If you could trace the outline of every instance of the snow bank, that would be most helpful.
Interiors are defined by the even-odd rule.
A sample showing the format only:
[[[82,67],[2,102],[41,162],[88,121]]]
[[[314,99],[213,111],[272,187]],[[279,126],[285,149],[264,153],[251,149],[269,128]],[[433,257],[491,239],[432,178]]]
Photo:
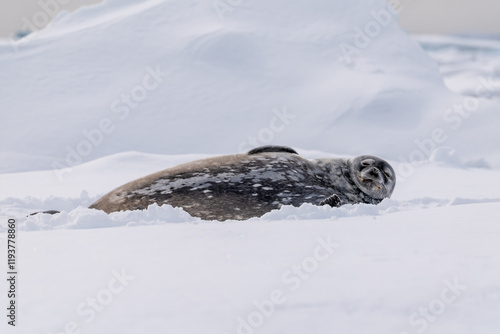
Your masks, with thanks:
[[[500,77],[500,64],[497,59],[500,55],[500,40],[493,38],[487,38],[484,36],[445,36],[417,35],[416,38],[428,54],[438,62],[440,72],[447,86],[452,90],[463,95],[474,96],[477,94],[476,90],[478,84],[488,82],[487,78],[497,84],[486,84],[488,90],[483,92],[484,98],[494,99],[500,103],[500,85],[498,84]]]
[[[202,222],[202,220],[192,217],[180,208],[174,208],[168,205],[159,206],[155,203],[144,210],[126,211],[107,214],[102,211],[91,209],[81,206],[71,209],[60,209],[61,213],[53,215],[49,214],[40,214],[24,217],[20,211],[28,212],[27,207],[34,207],[37,203],[46,207],[49,202],[52,208],[59,208],[78,201],[61,198],[53,198],[43,201],[29,198],[23,201],[18,199],[9,199],[0,201],[0,208],[10,207],[9,216],[18,216],[19,229],[23,231],[62,229],[78,229],[101,228],[124,226],[155,225],[168,223],[191,222]],[[375,216],[401,211],[422,209],[449,205],[450,201],[438,199],[425,198],[409,201],[402,201],[386,200],[380,205],[347,205],[340,208],[320,207],[309,204],[305,204],[300,207],[285,206],[278,210],[274,210],[260,218],[254,218],[249,221],[282,221],[313,220],[318,219],[335,220],[342,217]],[[476,203],[495,203],[500,201],[492,199],[487,200],[457,199],[452,202],[454,205]],[[6,232],[7,226],[0,226],[0,232]]]
[[[462,98],[449,92],[443,84],[436,65],[412,38],[397,27],[397,14],[383,1],[335,1],[319,0],[293,4],[283,0],[270,2],[261,0],[230,5],[224,1],[111,1],[60,17],[47,28],[16,42],[0,44],[0,64],[2,68],[0,106],[3,115],[0,131],[1,172],[13,172],[70,167],[110,154],[133,150],[160,154],[199,153],[231,153],[244,151],[260,144],[276,143],[349,155],[369,153],[397,160],[427,160],[435,147],[444,143],[434,142],[419,155],[411,155],[416,150],[423,151],[415,142],[433,140],[433,129],[443,129],[442,139],[466,159],[485,159],[489,164],[498,151],[498,134],[493,125],[499,117],[491,103],[482,96],[469,119],[451,110],[447,121],[442,118],[454,104],[469,103]],[[222,18],[214,3],[225,3]]]
[[[19,214],[22,209],[25,213],[27,205],[31,207],[37,202],[29,199],[25,201],[15,200],[8,200],[0,201],[0,207],[4,207],[8,204],[14,204],[18,206],[17,210],[11,210],[10,216],[19,216],[19,230],[28,231],[62,229],[83,229],[116,227],[121,226],[162,225],[167,223],[194,222],[200,223],[205,221],[192,217],[180,208],[174,208],[168,205],[159,206],[155,203],[144,210],[127,211],[108,214],[101,211],[80,206],[54,215],[46,214],[40,214],[24,217]],[[340,208],[320,207],[310,204],[304,204],[300,207],[284,206],[278,210],[274,210],[259,218],[251,218],[248,222],[286,221],[321,220],[334,221],[340,218],[351,217],[363,217],[368,216],[373,218],[403,211],[415,211],[448,206],[488,203],[500,203],[500,198],[454,198],[450,200],[434,198],[418,198],[413,200],[401,201],[387,199],[378,205],[361,204],[357,205],[346,205]],[[54,199],[43,202],[58,203],[68,202],[66,199]],[[6,226],[0,226],[0,232],[6,232]]]

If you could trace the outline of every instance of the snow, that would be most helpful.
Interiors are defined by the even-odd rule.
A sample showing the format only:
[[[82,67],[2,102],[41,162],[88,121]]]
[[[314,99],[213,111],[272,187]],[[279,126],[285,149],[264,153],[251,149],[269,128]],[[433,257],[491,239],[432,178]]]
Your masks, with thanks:
[[[50,26],[19,41],[0,41],[0,108],[3,117],[0,126],[0,257],[5,260],[7,217],[17,217],[19,238],[18,324],[10,333],[36,333],[278,333],[496,333],[499,327],[500,261],[498,211],[500,207],[500,137],[498,133],[500,90],[500,45],[497,39],[473,36],[410,36],[397,27],[397,16],[380,0],[286,2],[277,1],[230,2],[231,9],[219,15],[212,1],[112,1],[60,15]],[[176,207],[152,205],[146,210],[107,214],[87,207],[110,190],[136,178],[191,160],[245,151],[262,144],[290,145],[306,158],[350,157],[362,154],[378,155],[389,161],[398,174],[394,195],[379,205],[347,205],[340,208],[318,207],[307,204],[297,207],[286,206],[250,221],[202,221]],[[361,48],[359,32],[374,26],[377,21],[381,31],[370,34]],[[61,214],[26,216],[34,211],[61,210]],[[0,280],[0,291],[7,291],[7,280]],[[357,49],[346,57],[346,44]]]
[[[253,302],[262,303],[270,298],[272,291],[280,290],[286,300],[275,305],[275,311],[254,331],[264,333],[287,332],[296,333],[307,332],[328,333],[334,329],[341,333],[374,332],[416,333],[424,324],[411,326],[409,319],[419,308],[434,305],[449,281],[466,287],[436,316],[434,321],[427,321],[428,333],[440,333],[452,330],[457,333],[494,333],[498,327],[499,270],[494,259],[500,256],[498,247],[499,231],[492,210],[499,210],[500,204],[474,204],[474,211],[466,205],[431,208],[362,217],[358,216],[332,220],[328,219],[269,220],[220,223],[215,222],[167,224],[152,226],[118,227],[103,229],[42,231],[21,234],[23,257],[20,329],[25,333],[62,331],[67,323],[74,322],[85,332],[100,333],[115,331],[123,333],[162,332],[167,328],[184,333],[238,333],[239,317],[246,319],[257,310]],[[134,277],[120,293],[113,296],[111,302],[87,324],[88,316],[77,314],[77,307],[91,298],[99,298],[116,270]],[[312,258],[320,240],[338,245],[327,259],[318,263],[316,271]],[[295,264],[309,269],[303,279],[292,270]],[[422,315],[413,319],[422,321]],[[446,292],[451,299],[454,293]]]
[[[255,146],[273,141],[305,149],[356,155],[370,152],[400,160],[415,148],[415,140],[430,137],[429,129],[444,128],[448,145],[458,148],[458,154],[466,158],[483,159],[500,166],[500,158],[488,156],[498,144],[495,127],[490,126],[498,117],[496,102],[482,98],[469,119],[459,114],[445,121],[442,114],[457,103],[465,103],[464,98],[450,93],[444,85],[436,64],[415,41],[397,27],[397,16],[391,13],[383,1],[351,1],[347,4],[322,0],[292,5],[284,1],[254,1],[236,6],[220,20],[212,3],[191,0],[172,2],[155,1],[133,2],[111,1],[60,17],[48,28],[30,35],[24,40],[0,43],[2,68],[0,109],[7,111],[0,129],[0,143],[10,143],[2,148],[2,172],[28,171],[69,167],[104,156],[131,150],[160,154],[206,153],[215,154],[249,150]],[[388,13],[380,32],[360,45],[358,29],[367,30],[383,12]],[[480,148],[464,141],[464,135],[474,132],[482,143]],[[494,81],[491,89],[499,89],[498,81]],[[347,45],[356,50],[347,53]]]
[[[440,71],[443,76],[445,82],[449,88],[456,92],[466,95],[474,96],[475,92],[475,86],[480,79],[492,77],[496,82],[500,76],[500,64],[497,59],[500,54],[500,41],[494,38],[459,36],[431,36],[421,35],[416,37],[421,44],[430,55],[438,62]],[[500,87],[497,86],[496,89],[486,92],[486,97],[494,97],[498,98],[500,95]]]

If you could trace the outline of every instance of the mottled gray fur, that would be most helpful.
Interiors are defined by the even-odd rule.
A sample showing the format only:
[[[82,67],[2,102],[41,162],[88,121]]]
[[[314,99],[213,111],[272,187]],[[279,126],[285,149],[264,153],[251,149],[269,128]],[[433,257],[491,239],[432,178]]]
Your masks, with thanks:
[[[309,160],[292,153],[292,149],[262,147],[252,150],[250,154],[238,154],[205,159],[182,164],[150,175],[126,184],[112,191],[91,205],[90,208],[100,209],[108,213],[123,210],[145,209],[151,204],[169,204],[175,207],[181,207],[193,216],[208,220],[247,219],[260,216],[283,205],[299,206],[304,203],[311,203],[317,205],[329,204],[335,206],[350,203],[364,203],[377,204],[384,198],[390,196],[394,187],[394,172],[388,163],[375,157],[365,156],[351,160],[343,159],[327,159]],[[379,168],[369,167],[381,171],[366,173],[366,166],[356,167],[364,159],[380,164]],[[384,181],[384,168],[393,176]],[[374,174],[381,179],[382,185],[374,181]]]

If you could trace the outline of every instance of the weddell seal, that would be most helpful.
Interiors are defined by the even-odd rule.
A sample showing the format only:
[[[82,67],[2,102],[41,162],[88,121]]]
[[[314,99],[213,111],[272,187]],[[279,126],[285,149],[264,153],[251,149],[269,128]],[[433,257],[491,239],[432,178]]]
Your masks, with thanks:
[[[108,213],[124,210],[146,209],[151,203],[166,204],[182,208],[191,215],[202,219],[223,221],[229,219],[242,220],[260,216],[283,205],[299,206],[306,203],[336,207],[346,204],[366,203],[377,204],[391,195],[395,186],[395,172],[387,162],[377,157],[366,155],[350,159],[323,159],[309,160],[302,157],[292,148],[279,146],[262,146],[254,149],[245,154],[228,155],[194,161],[163,170],[128,183],[110,192],[92,204],[90,208],[102,210]]]

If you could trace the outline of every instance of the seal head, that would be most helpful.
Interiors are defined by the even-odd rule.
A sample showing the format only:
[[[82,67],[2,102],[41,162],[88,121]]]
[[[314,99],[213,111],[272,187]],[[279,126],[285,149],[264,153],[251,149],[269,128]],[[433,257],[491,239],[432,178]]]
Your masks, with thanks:
[[[374,156],[366,155],[355,157],[350,161],[351,175],[354,182],[361,191],[373,198],[378,199],[390,198],[394,189],[396,182],[396,176],[393,168],[384,160]]]

